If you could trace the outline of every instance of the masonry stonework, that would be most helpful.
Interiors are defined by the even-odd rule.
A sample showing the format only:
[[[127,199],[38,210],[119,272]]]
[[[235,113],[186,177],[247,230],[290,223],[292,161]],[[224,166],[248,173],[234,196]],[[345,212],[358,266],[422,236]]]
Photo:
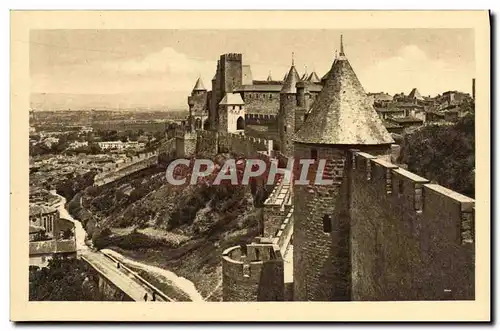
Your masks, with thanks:
[[[442,300],[446,299],[467,300],[474,299],[474,241],[461,241],[462,233],[473,230],[473,219],[464,229],[462,220],[473,212],[474,200],[435,184],[428,184],[428,180],[401,169],[394,165],[363,153],[354,153],[349,162],[351,194],[351,235],[353,300]]]
[[[253,243],[248,245],[231,247],[224,251],[222,259],[223,280],[223,301],[284,301],[284,273],[283,260],[278,246],[270,244]]]

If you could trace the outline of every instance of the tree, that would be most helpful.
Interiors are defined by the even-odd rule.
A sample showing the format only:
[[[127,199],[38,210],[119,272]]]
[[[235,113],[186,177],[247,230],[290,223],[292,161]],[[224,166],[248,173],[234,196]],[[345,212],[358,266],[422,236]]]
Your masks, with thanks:
[[[47,267],[41,268],[31,266],[29,272],[29,301],[93,301],[101,299],[99,293],[97,284],[92,279],[92,274],[91,267],[81,260],[61,257],[55,255],[49,262]]]
[[[449,188],[467,196],[474,197],[475,193],[474,183],[475,155],[475,138],[474,115],[467,115],[460,119],[455,125],[449,126],[428,126],[416,131],[406,136],[401,147],[400,163],[407,163],[409,170]]]

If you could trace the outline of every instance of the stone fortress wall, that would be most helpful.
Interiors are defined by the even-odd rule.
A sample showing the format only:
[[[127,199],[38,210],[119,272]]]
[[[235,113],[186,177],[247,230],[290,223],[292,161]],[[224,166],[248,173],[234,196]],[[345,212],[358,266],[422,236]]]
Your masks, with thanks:
[[[98,174],[94,177],[94,186],[101,186],[115,181],[131,174],[147,168],[157,164],[158,160],[158,152],[153,152],[143,153],[137,156],[131,157],[125,162],[104,168],[102,172]]]
[[[284,270],[283,261],[280,250],[276,245],[270,244],[252,244],[230,247],[223,252],[222,260],[223,284],[223,297],[224,301],[283,301],[284,295]]]
[[[348,200],[349,236],[346,240],[351,253],[346,268],[350,269],[350,300],[406,300],[474,299],[474,200],[430,182],[391,163],[387,157],[376,157],[366,153],[351,151],[346,160],[343,171],[347,179],[347,189],[344,193]],[[284,263],[283,258],[293,236],[294,210],[291,197],[292,191],[290,185],[279,179],[269,197],[264,203],[261,235],[249,244],[227,248],[222,257],[223,275],[223,301],[252,301],[285,300]],[[272,150],[272,141],[236,134],[200,130],[184,133],[169,141],[164,148],[179,155],[179,147],[186,149],[186,141],[190,144],[187,151],[197,156],[212,156],[221,152],[230,152],[249,157],[258,157],[269,163],[271,159],[278,158],[283,165],[284,155]],[[97,176],[96,185],[102,185],[157,163],[157,153],[146,153]]]
[[[432,184],[426,179],[365,153],[352,152],[352,156],[347,163],[350,203],[350,237],[352,277],[352,300],[436,300],[452,298],[458,300],[474,299],[474,268],[475,264],[474,243],[474,200],[436,184]]]

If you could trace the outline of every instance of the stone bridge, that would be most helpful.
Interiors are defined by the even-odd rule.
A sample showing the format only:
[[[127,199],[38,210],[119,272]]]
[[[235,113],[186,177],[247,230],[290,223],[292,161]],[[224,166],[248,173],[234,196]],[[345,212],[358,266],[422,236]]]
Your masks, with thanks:
[[[147,281],[137,273],[121,263],[111,255],[101,252],[96,252],[89,250],[78,252],[81,259],[87,263],[97,272],[98,276],[99,290],[104,297],[109,298],[117,298],[123,301],[144,301],[144,295],[148,293],[148,301],[151,301],[153,292],[156,294],[156,301],[163,302],[175,301],[153,285]]]

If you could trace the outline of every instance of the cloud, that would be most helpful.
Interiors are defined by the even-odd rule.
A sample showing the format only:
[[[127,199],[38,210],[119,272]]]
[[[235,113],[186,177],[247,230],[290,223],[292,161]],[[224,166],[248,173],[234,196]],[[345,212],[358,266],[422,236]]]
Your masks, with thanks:
[[[448,62],[438,59],[429,58],[427,54],[416,45],[409,45],[400,49],[396,55],[378,62],[374,65],[365,70],[359,72],[359,77],[366,90],[369,92],[384,91],[392,94],[402,92],[408,93],[413,87],[417,87],[423,95],[434,95],[449,90],[460,90],[464,92],[470,92],[471,82],[473,75],[473,68],[468,64],[460,63],[460,61]]]
[[[161,51],[149,54],[139,59],[121,61],[105,62],[102,66],[105,70],[113,72],[119,75],[123,74],[127,75],[144,76],[155,76],[165,83],[162,88],[171,91],[189,91],[193,86],[198,76],[201,76],[206,85],[209,83],[216,68],[216,61],[209,61],[204,59],[191,57],[183,53],[181,53],[170,47],[164,47]]]

